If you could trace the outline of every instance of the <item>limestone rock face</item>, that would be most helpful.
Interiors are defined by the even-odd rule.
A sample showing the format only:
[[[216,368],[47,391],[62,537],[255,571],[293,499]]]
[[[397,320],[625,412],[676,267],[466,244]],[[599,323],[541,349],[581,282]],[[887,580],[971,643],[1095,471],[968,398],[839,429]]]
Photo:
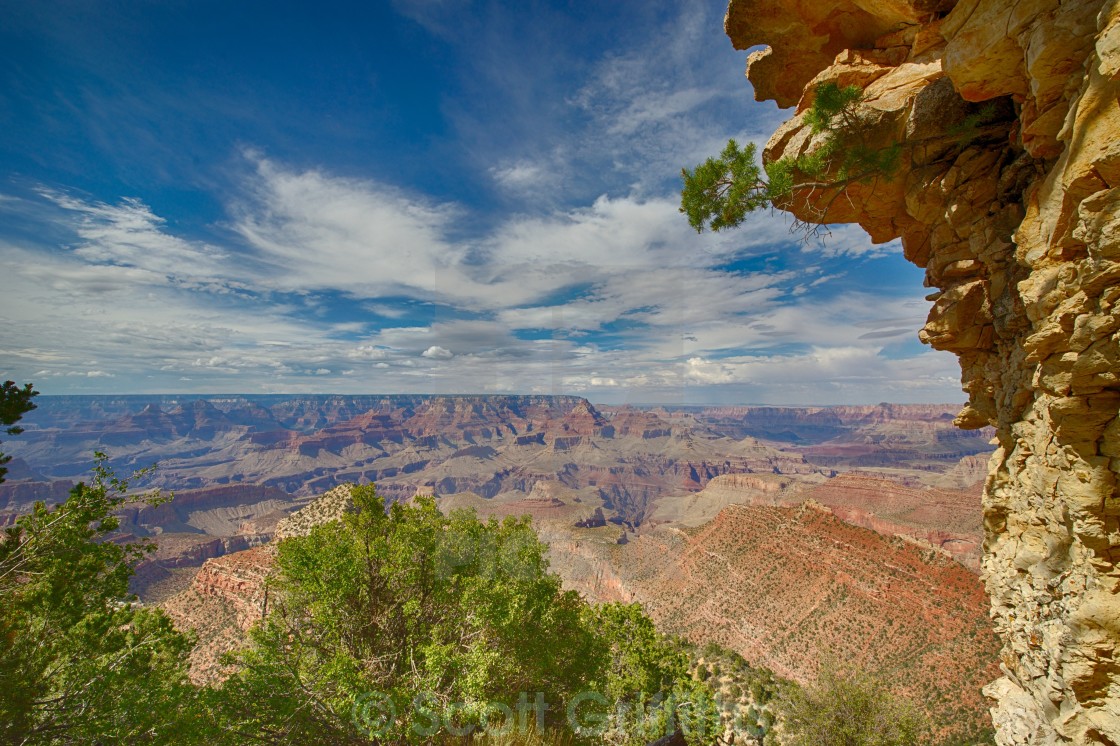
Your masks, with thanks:
[[[768,160],[810,151],[817,143],[801,119],[819,82],[860,85],[866,92],[860,107],[868,138],[904,147],[899,174],[844,188],[796,191],[787,209],[805,221],[858,222],[879,242],[901,237],[906,257],[926,270],[932,308],[921,339],[958,355],[969,403],[956,420],[965,428],[995,426],[998,448],[990,462],[984,496],[985,530],[983,573],[1002,643],[1002,678],[987,687],[1000,744],[1119,744],[1120,740],[1120,538],[1120,312],[1120,38],[1120,0],[965,0],[942,2],[892,0],[732,0],[725,25],[737,48],[771,45],[750,58],[748,75],[759,97],[798,107],[792,119],[776,131],[764,154]]]

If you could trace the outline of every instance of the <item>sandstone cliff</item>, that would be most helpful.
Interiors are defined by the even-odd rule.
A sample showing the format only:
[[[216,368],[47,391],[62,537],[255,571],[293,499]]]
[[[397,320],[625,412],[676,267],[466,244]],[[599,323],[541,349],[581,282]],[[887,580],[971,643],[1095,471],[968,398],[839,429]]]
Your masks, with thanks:
[[[998,441],[984,493],[986,539],[983,573],[1004,647],[1000,658],[1005,676],[989,687],[1000,744],[1120,743],[1120,503],[1115,487],[1120,465],[1120,317],[1114,307],[1120,295],[1120,2],[1114,0],[732,0],[724,26],[738,49],[769,45],[751,54],[747,73],[758,97],[798,108],[767,144],[767,160],[810,151],[819,143],[802,120],[818,83],[857,84],[866,91],[860,109],[870,138],[903,145],[901,171],[893,178],[850,185],[840,196],[830,189],[799,189],[785,207],[805,221],[858,222],[878,242],[901,237],[905,256],[926,270],[933,305],[922,340],[959,355],[969,403],[957,420],[965,429],[993,425]]]

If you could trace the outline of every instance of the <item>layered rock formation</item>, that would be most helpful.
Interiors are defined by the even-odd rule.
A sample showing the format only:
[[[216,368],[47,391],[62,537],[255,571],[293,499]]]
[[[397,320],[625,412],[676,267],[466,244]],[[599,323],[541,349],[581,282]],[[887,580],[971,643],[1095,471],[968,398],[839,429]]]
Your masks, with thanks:
[[[998,644],[987,616],[987,599],[977,576],[941,552],[915,541],[885,536],[840,521],[829,509],[811,501],[792,508],[765,503],[789,492],[789,480],[775,475],[736,475],[716,478],[714,492],[751,490],[759,501],[754,504],[730,504],[696,528],[667,524],[635,534],[620,546],[615,526],[576,526],[575,517],[588,514],[589,496],[559,487],[548,489],[549,500],[483,499],[465,494],[441,499],[441,508],[473,507],[482,514],[500,516],[531,513],[535,529],[549,546],[550,566],[571,587],[595,602],[641,602],[660,629],[701,644],[714,641],[743,655],[746,659],[804,683],[815,676],[823,657],[872,670],[894,682],[930,714],[941,734],[970,744],[989,721],[980,692],[981,685],[995,675]]]
[[[716,477],[699,493],[660,500],[653,519],[694,527],[712,520],[728,505],[795,507],[810,500],[829,509],[839,520],[888,536],[908,537],[943,551],[974,572],[979,572],[983,534],[979,511],[975,507],[981,491],[979,484],[969,491],[907,486],[897,481],[870,474],[850,472],[819,483],[800,481],[776,475],[733,474]]]
[[[220,536],[235,533],[246,519],[259,523],[265,514],[344,483],[373,481],[387,499],[406,499],[420,492],[454,493],[469,491],[488,497],[512,490],[528,492],[536,481],[558,479],[574,489],[593,485],[632,526],[644,521],[652,500],[680,490],[699,490],[714,475],[750,471],[811,474],[821,470],[798,453],[786,451],[750,438],[726,438],[690,418],[667,419],[655,413],[626,407],[601,411],[582,398],[557,396],[398,396],[374,397],[233,397],[177,402],[171,399],[115,401],[66,398],[48,401],[16,444],[29,461],[57,478],[87,470],[80,459],[95,450],[107,451],[118,474],[160,460],[152,484],[183,496],[137,521],[167,531],[198,531]],[[0,491],[0,519],[21,509]],[[118,415],[96,423],[86,420],[89,415],[104,416],[116,411]]]
[[[969,403],[956,420],[966,429],[993,425],[998,440],[984,494],[986,532],[984,577],[1004,644],[1001,659],[1005,676],[990,687],[1000,744],[1120,744],[1120,500],[1115,487],[1120,468],[1120,316],[1114,306],[1120,294],[1120,3],[1113,0],[732,0],[725,23],[737,48],[770,45],[750,57],[748,75],[759,98],[799,107],[795,116],[775,133],[764,154],[768,160],[810,151],[822,141],[802,122],[818,83],[856,84],[866,91],[860,106],[864,137],[885,146],[902,144],[900,173],[834,189],[800,189],[785,206],[803,221],[859,222],[877,242],[901,237],[905,256],[926,270],[933,307],[921,337],[932,346],[959,354]]]
[[[190,677],[195,683],[206,684],[222,680],[234,670],[220,663],[222,655],[235,649],[244,643],[247,630],[267,613],[268,599],[266,581],[274,566],[275,546],[270,544],[207,560],[187,588],[160,603],[180,629],[189,630],[197,636],[197,642],[190,655]]]

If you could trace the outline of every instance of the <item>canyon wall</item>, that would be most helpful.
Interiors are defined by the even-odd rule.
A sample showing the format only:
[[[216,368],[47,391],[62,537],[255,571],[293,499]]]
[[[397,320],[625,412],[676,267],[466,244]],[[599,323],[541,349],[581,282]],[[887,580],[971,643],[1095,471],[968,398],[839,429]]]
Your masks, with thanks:
[[[1120,744],[1120,501],[1115,488],[1120,465],[1120,318],[1115,307],[1120,291],[1120,0],[731,0],[725,27],[737,49],[765,48],[750,55],[747,74],[759,99],[797,107],[795,115],[774,134],[765,151],[767,161],[811,151],[823,141],[802,120],[821,82],[862,87],[860,138],[885,147],[902,144],[899,173],[839,187],[798,188],[784,207],[804,222],[857,222],[878,242],[901,238],[905,256],[925,270],[933,308],[920,337],[936,348],[957,353],[970,402],[956,420],[963,428],[995,427],[997,440],[983,499],[986,536],[983,573],[1001,638],[1003,677],[988,686],[1000,744]]]
[[[988,725],[980,687],[995,674],[998,643],[987,617],[987,599],[974,574],[942,553],[912,541],[882,535],[841,521],[829,509],[809,500],[798,507],[728,504],[713,520],[693,528],[665,525],[643,532],[623,545],[537,520],[533,522],[549,545],[551,569],[561,574],[566,588],[575,589],[593,602],[640,602],[661,631],[682,636],[700,646],[713,641],[780,675],[803,682],[818,675],[823,658],[874,671],[897,685],[898,694],[914,700],[931,719],[938,737],[956,737],[958,743],[979,743]]]

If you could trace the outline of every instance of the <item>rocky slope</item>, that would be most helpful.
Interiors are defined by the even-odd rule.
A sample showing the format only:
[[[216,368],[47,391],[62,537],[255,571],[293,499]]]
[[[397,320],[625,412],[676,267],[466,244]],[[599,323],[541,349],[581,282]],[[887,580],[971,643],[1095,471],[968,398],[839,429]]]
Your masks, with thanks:
[[[877,242],[901,237],[905,256],[926,270],[933,306],[921,338],[936,348],[958,353],[969,404],[956,420],[965,428],[994,426],[998,443],[985,490],[985,580],[1003,644],[1003,676],[987,690],[994,699],[1000,744],[1120,744],[1120,502],[1115,489],[1120,466],[1120,316],[1116,314],[1120,276],[1120,2],[1111,0],[731,0],[725,26],[737,49],[769,45],[751,54],[747,73],[758,97],[798,109],[768,142],[766,160],[810,151],[819,144],[802,121],[818,83],[831,81],[863,88],[864,136],[884,146],[903,145],[899,174],[837,189],[800,189],[785,207],[805,221],[859,222]]]
[[[954,561],[921,547],[864,530],[836,519],[829,511],[809,501],[799,508],[730,505],[712,522],[692,530],[666,529],[644,535],[617,551],[632,555],[618,564],[621,582],[665,630],[696,640],[712,639],[783,675],[803,681],[816,675],[820,662],[830,656],[877,672],[928,709],[935,723],[947,731],[968,732],[984,709],[979,687],[995,672],[994,652],[998,646],[986,615],[987,601],[977,578]]]
[[[928,710],[945,735],[973,735],[988,722],[980,687],[995,674],[998,644],[987,616],[987,599],[977,577],[946,554],[916,541],[884,536],[837,519],[829,509],[810,500],[794,508],[765,503],[782,501],[791,480],[773,475],[734,475],[715,479],[704,492],[752,490],[759,500],[753,504],[728,504],[712,519],[693,527],[666,524],[634,534],[576,518],[595,513],[588,496],[555,484],[543,485],[530,496],[505,495],[488,501],[470,494],[440,498],[441,508],[472,507],[491,516],[530,514],[541,537],[550,547],[551,568],[571,587],[593,601],[641,602],[661,629],[700,644],[712,641],[739,653],[752,662],[804,683],[814,678],[823,659],[829,658],[878,671]]]
[[[203,684],[222,680],[230,671],[219,662],[222,655],[233,650],[245,641],[245,632],[267,612],[267,594],[265,581],[273,566],[274,550],[273,545],[265,545],[206,561],[187,588],[160,603],[179,628],[192,631],[198,638],[190,657],[190,677],[196,683]]]
[[[662,498],[651,518],[653,522],[670,522],[678,525],[697,526],[714,519],[723,508],[733,504],[795,507],[809,500],[826,507],[840,520],[888,536],[908,537],[941,550],[974,572],[979,572],[983,529],[978,507],[982,485],[975,483],[969,491],[909,485],[872,473],[848,472],[821,482],[771,475],[737,474],[716,477],[699,493]]]
[[[802,681],[813,678],[825,650],[836,659],[879,670],[893,681],[909,682],[905,692],[922,701],[946,732],[964,735],[986,725],[978,686],[993,674],[996,643],[986,615],[986,599],[976,577],[942,553],[912,541],[886,537],[839,521],[824,507],[810,501],[801,506],[731,505],[694,528],[663,525],[635,534],[617,520],[604,519],[604,500],[595,488],[572,489],[557,481],[540,481],[530,493],[508,492],[489,499],[470,493],[439,497],[441,509],[472,508],[485,515],[531,515],[541,538],[549,544],[552,569],[560,573],[567,587],[577,589],[594,601],[641,601],[665,630],[684,635],[699,645],[715,641],[760,664]],[[219,680],[228,672],[219,665],[220,654],[237,646],[268,605],[265,582],[272,560],[272,544],[207,560],[190,585],[161,603],[177,623],[198,633],[200,643],[191,658],[191,677],[200,682]],[[316,499],[275,527],[277,536],[300,535],[317,523],[338,518],[349,508],[349,488],[344,485]],[[790,477],[768,474],[717,478],[725,489],[752,489],[778,500],[794,481]]]

